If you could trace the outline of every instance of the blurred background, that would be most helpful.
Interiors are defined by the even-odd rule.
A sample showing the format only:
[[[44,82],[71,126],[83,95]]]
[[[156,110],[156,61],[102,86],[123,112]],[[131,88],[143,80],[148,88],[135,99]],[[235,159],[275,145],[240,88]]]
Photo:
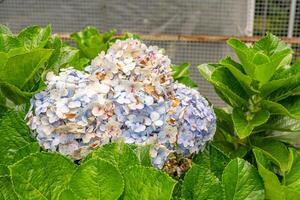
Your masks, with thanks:
[[[216,105],[223,104],[214,92],[212,87],[199,76],[196,66],[202,63],[211,62],[216,62],[223,57],[232,54],[225,41],[229,36],[235,36],[247,41],[253,41],[269,31],[276,35],[283,37],[288,41],[295,52],[295,56],[300,56],[300,0],[159,0],[50,0],[0,0],[0,23],[9,26],[11,30],[17,32],[29,25],[43,25],[52,24],[53,32],[67,34],[78,31],[88,25],[95,26],[102,31],[117,29],[119,33],[126,31],[142,34],[142,38],[147,44],[156,45],[166,49],[166,52],[175,64],[186,62],[191,63],[191,76],[199,85],[200,92]]]

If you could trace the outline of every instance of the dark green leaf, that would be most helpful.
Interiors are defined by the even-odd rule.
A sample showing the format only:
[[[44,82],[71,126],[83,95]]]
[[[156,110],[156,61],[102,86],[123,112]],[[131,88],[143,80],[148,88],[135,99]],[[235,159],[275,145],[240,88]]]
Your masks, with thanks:
[[[257,93],[259,93],[259,91],[254,88],[253,89],[252,82],[252,78],[249,76],[243,73],[240,68],[239,64],[234,62],[230,57],[227,57],[227,58],[220,61],[220,64],[226,67],[232,74],[240,84],[243,88],[249,95]]]
[[[250,143],[256,147],[261,150],[264,154],[266,156],[273,161],[273,163],[277,165],[281,170],[283,173],[289,170],[288,161],[289,163],[289,157],[290,153],[286,146],[282,143],[278,141],[264,139],[258,138],[254,138],[254,140]]]
[[[6,165],[0,164],[0,177],[9,176],[10,174],[8,167]]]
[[[19,199],[15,193],[9,176],[4,176],[6,177],[0,177],[0,199],[7,200],[17,200]]]
[[[244,105],[248,104],[246,100],[248,97],[247,93],[244,90],[239,83],[231,73],[230,71],[223,67],[219,67],[215,68],[214,66],[210,65],[204,65],[206,64],[198,66],[199,70],[199,71],[202,76],[208,81],[212,84],[213,84],[217,91],[221,93],[226,98],[223,98],[227,103],[233,106],[239,106],[244,104]]]
[[[211,144],[206,147],[206,148],[203,152],[199,153],[194,157],[193,162],[205,168],[210,170],[214,175],[220,179],[221,179],[222,175],[224,169],[230,161],[230,159],[226,154],[222,152],[217,148],[213,145]]]

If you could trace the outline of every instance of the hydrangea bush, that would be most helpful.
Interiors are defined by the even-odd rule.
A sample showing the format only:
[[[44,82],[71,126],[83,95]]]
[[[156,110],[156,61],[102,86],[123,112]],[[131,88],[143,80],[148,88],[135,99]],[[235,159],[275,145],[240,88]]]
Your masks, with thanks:
[[[136,39],[117,40],[106,52],[102,52],[92,60],[91,65],[86,67],[84,72],[70,68],[62,69],[58,76],[51,72],[46,75],[46,89],[34,95],[31,101],[31,108],[27,116],[29,125],[41,146],[46,150],[57,151],[76,160],[81,159],[97,146],[110,143],[121,139],[126,143],[140,145],[152,145],[150,153],[153,165],[161,169],[169,155],[174,154],[186,157],[198,152],[204,147],[206,142],[212,139],[215,131],[216,121],[214,113],[207,101],[195,90],[173,81],[170,67],[171,63],[170,59],[163,54],[162,50],[155,46],[147,46]]]
[[[228,57],[215,64],[204,64],[199,66],[200,74],[213,85],[217,94],[228,104],[225,108],[211,107],[196,89],[190,89],[197,86],[189,77],[189,65],[185,63],[178,66],[173,65],[161,49],[143,44],[136,35],[126,33],[117,37],[114,31],[99,33],[96,28],[88,27],[79,32],[71,34],[71,39],[75,41],[77,47],[72,47],[51,34],[51,26],[44,27],[32,26],[24,29],[18,34],[14,34],[5,26],[0,26],[0,199],[10,200],[23,199],[77,200],[81,199],[130,200],[183,200],[225,200],[234,199],[277,200],[285,199],[298,200],[300,192],[299,112],[300,61],[292,61],[292,49],[272,34],[268,34],[256,43],[249,45],[232,38],[227,42],[235,51],[239,61]]]

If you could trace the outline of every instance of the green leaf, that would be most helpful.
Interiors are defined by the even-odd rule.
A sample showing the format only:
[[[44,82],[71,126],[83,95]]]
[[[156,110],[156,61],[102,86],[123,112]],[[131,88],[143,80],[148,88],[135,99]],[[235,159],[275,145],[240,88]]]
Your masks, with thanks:
[[[271,33],[268,32],[265,37],[262,38],[253,45],[253,49],[257,50],[258,51],[263,51],[264,54],[268,55],[272,55],[277,52],[286,49],[290,49],[285,43],[280,40],[281,39],[277,37]]]
[[[51,27],[50,25],[46,26],[48,27],[42,28],[38,26],[34,26],[28,27],[22,30],[17,37],[20,42],[27,50],[31,50],[37,48],[42,48],[46,45],[51,34]]]
[[[134,145],[136,146],[131,146],[131,147],[134,151],[139,160],[140,164],[144,166],[152,167],[152,164],[150,154],[151,145]]]
[[[250,76],[251,77],[253,77],[255,68],[255,65],[250,61],[253,59],[254,55],[255,54],[251,51],[250,51],[248,46],[240,41],[232,38],[227,41],[228,45],[231,46],[237,55],[239,59],[240,60],[246,74]]]
[[[2,24],[0,24],[0,35],[4,34],[8,35],[12,35],[13,34],[8,27]]]
[[[290,170],[289,171],[285,176],[285,185],[291,190],[297,191],[300,195],[300,154],[299,150],[293,149],[292,151],[294,159]]]
[[[300,119],[300,96],[296,95],[297,96],[292,96],[281,101],[277,102],[275,102],[267,100],[263,100],[261,103],[264,108],[268,110],[271,114],[275,114],[286,115],[292,118],[296,119]]]
[[[133,165],[138,164],[139,164],[139,161],[133,150],[126,144],[122,142],[116,142],[118,143],[113,143],[102,146],[99,148],[91,152],[86,159],[87,161],[92,159],[96,159],[100,158],[110,162],[119,168],[119,169],[122,173],[126,172],[124,171]]]
[[[8,52],[12,50],[13,49],[21,47],[21,45],[19,41],[15,36],[11,35],[0,34],[0,52]]]
[[[258,169],[259,173],[263,180],[266,193],[266,199],[277,200],[281,200],[286,199],[285,196],[283,189],[280,182],[275,174],[268,169],[268,162],[265,157],[263,153],[258,149],[253,149],[253,153],[254,153]]]
[[[76,167],[72,161],[61,155],[52,153],[36,153],[38,154],[33,154],[10,166],[11,174],[14,188],[18,196],[22,199],[58,199],[60,194],[66,187],[71,177],[74,172]]]
[[[230,161],[230,159],[226,154],[222,152],[216,147],[212,144],[208,145],[207,146],[203,152],[199,153],[194,157],[193,162],[197,164],[210,170],[214,175],[220,179],[221,179],[222,175],[224,169]]]
[[[174,180],[164,173],[155,169],[137,165],[131,168],[124,174],[125,184],[124,196],[124,200],[138,200],[142,199],[153,200],[168,200],[171,198],[173,190],[176,184]]]
[[[199,71],[202,76],[208,81],[212,84],[213,84],[217,92],[221,93],[221,98],[225,101],[232,106],[248,105],[246,100],[248,97],[247,93],[244,90],[239,83],[231,73],[232,72],[228,71],[225,67],[216,67],[208,64],[205,64],[198,66]]]
[[[283,51],[277,52],[270,56],[270,62],[266,63],[256,66],[254,74],[255,79],[259,81],[260,81],[261,85],[265,84],[265,83],[271,79],[277,69],[281,66],[282,66],[282,63],[286,57],[291,55],[292,53],[292,49],[284,49]]]
[[[289,66],[283,69],[284,70],[279,70],[278,69],[277,74],[274,75],[276,79],[274,79],[269,82],[268,82],[261,87],[261,94],[265,97],[274,101],[278,101],[283,99],[289,96],[297,93],[300,89],[299,85],[300,83],[300,60],[293,65],[294,66]]]
[[[217,200],[224,199],[224,192],[222,188],[221,184],[219,180],[208,168],[194,164],[193,164],[190,170],[186,173],[182,187],[182,197],[187,200],[203,200],[212,199]]]
[[[5,165],[0,164],[0,177],[9,176],[10,173],[8,167]]]
[[[9,176],[4,176],[6,177],[0,177],[0,199],[7,200],[15,200],[19,199],[15,193]]]
[[[267,157],[273,161],[273,163],[280,167],[280,168],[283,173],[289,170],[288,161],[289,163],[289,157],[290,153],[286,146],[282,143],[278,141],[262,139],[260,138],[254,138],[254,140],[250,143],[262,151]]]
[[[220,64],[227,68],[232,74],[240,84],[246,92],[250,95],[257,93],[259,93],[259,91],[255,89],[252,85],[252,78],[241,71],[239,64],[234,61],[229,57],[226,58],[220,61]]]
[[[191,79],[190,78],[189,73],[189,69],[190,65],[188,63],[184,63],[178,66],[174,65],[172,67],[172,75],[174,80],[187,86],[192,88],[196,88],[197,86],[197,84]]]
[[[38,49],[30,52],[22,54],[8,58],[8,60],[5,65],[0,65],[0,82],[1,90],[5,96],[14,102],[14,103],[19,104],[23,103],[29,98],[30,98],[33,93],[31,92],[36,92],[42,88],[37,88],[39,81],[40,81],[42,72],[46,69],[44,64],[50,56],[53,50],[42,49]]]
[[[114,200],[118,199],[121,195],[123,191],[124,186],[124,182],[122,176],[115,166],[108,162],[101,159],[92,159],[79,166],[78,168],[72,177],[70,182],[69,187],[74,194],[82,199],[88,199],[93,200],[91,199],[99,200],[97,199],[110,200]]]
[[[35,79],[37,75],[40,75],[40,71],[42,67],[43,69],[44,64],[51,55],[52,51],[52,50],[43,49],[39,49],[30,52],[12,57],[9,58],[6,64],[7,65],[1,65],[0,68],[0,79],[3,81],[7,82],[16,86],[21,89],[25,88],[26,87],[28,83],[35,82],[35,81],[31,79]]]
[[[60,195],[59,199],[62,200],[80,200],[80,198],[76,196],[75,195],[70,189],[67,189],[63,191]]]
[[[258,173],[254,167],[250,164],[242,159],[238,158],[233,160],[228,164],[223,173],[222,180],[222,184],[224,188],[225,192],[225,200],[235,200],[242,199],[240,200],[249,199],[257,200],[260,199],[264,199],[265,195],[264,194],[264,186],[262,181]]]
[[[268,111],[262,110],[259,111],[253,114],[253,118],[251,120],[247,120],[247,119],[244,112],[238,108],[234,108],[233,110],[232,119],[234,124],[234,128],[238,136],[242,139],[248,137],[252,132],[254,128],[263,124],[267,121],[270,115]]]
[[[32,142],[25,146],[17,150],[17,151],[14,157],[13,163],[17,162],[18,161],[31,154],[40,152],[40,147],[38,143],[36,142]]]
[[[33,140],[30,135],[30,133],[26,125],[17,112],[10,112],[1,118],[0,125],[0,138],[1,136],[0,145],[0,156],[1,154],[0,164],[3,164],[8,165],[13,163],[21,157],[25,155],[27,153],[29,154],[37,151],[35,147],[31,148],[27,147],[27,149],[26,146],[31,144]]]
[[[79,32],[71,34],[71,38],[75,41],[78,48],[84,56],[90,59],[92,59],[96,57],[101,51],[105,51],[108,49],[110,40],[111,40],[113,35],[116,34],[114,30],[100,34],[99,34],[98,30],[94,27],[86,27],[85,29]]]

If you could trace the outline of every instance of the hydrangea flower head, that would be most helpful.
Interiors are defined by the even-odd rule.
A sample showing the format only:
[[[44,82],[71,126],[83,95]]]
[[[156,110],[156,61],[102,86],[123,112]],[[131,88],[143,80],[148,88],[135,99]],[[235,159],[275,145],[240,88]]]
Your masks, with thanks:
[[[215,131],[216,119],[212,109],[198,91],[186,87],[173,81],[170,67],[171,61],[158,47],[148,46],[135,39],[116,41],[106,52],[101,52],[83,72],[70,68],[64,69],[57,75],[51,72],[48,73],[46,79],[47,89],[33,96],[31,100],[31,109],[27,115],[28,123],[38,141],[43,148],[52,151],[57,151],[76,160],[81,159],[97,146],[120,140],[126,143],[140,145],[150,144],[152,148],[150,154],[154,166],[162,169],[170,154],[176,154],[188,157],[202,149],[207,141],[211,140]]]

